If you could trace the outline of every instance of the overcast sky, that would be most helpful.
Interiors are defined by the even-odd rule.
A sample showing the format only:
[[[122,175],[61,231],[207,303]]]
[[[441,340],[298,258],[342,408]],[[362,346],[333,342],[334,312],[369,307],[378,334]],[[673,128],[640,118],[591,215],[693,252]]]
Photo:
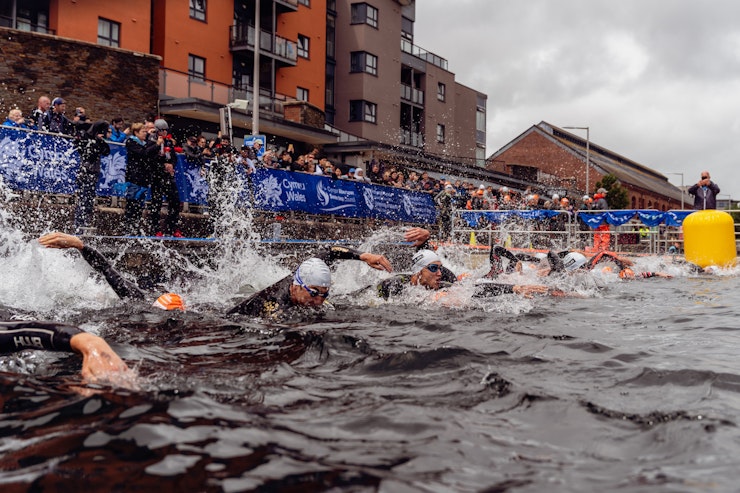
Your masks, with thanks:
[[[529,0],[525,2],[506,0],[420,0],[416,2],[415,44],[447,59],[457,82],[487,94],[487,157],[528,128],[544,120],[557,126],[589,126],[591,141],[666,175],[673,185],[681,185],[681,177],[667,173],[683,173],[686,186],[695,183],[703,169],[708,169],[721,190],[720,198],[740,200],[740,0],[620,0]],[[571,130],[584,136],[586,131]]]

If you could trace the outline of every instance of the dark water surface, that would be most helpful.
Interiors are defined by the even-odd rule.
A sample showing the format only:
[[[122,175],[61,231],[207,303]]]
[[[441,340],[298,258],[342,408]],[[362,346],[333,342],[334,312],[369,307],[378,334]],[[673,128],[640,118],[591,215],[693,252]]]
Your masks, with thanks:
[[[335,309],[316,319],[278,326],[244,318],[225,318],[205,309],[177,315],[143,312],[115,304],[65,313],[65,319],[102,334],[140,374],[140,391],[103,388],[93,394],[77,391],[79,362],[75,356],[39,353],[0,358],[0,491],[215,491],[452,492],[737,491],[740,487],[740,361],[739,284],[736,276],[710,278],[688,277],[609,282],[582,298],[538,298],[528,301],[510,295],[477,307],[447,308],[431,303],[380,303],[349,296],[335,298]]]

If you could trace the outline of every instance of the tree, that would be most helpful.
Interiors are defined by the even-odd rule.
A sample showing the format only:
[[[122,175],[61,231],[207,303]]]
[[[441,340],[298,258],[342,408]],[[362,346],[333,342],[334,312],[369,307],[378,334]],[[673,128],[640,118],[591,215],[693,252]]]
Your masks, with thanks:
[[[626,208],[629,202],[627,192],[621,185],[617,177],[612,174],[607,174],[601,180],[596,183],[596,189],[603,188],[607,190],[607,195],[606,199],[610,209],[622,209]]]

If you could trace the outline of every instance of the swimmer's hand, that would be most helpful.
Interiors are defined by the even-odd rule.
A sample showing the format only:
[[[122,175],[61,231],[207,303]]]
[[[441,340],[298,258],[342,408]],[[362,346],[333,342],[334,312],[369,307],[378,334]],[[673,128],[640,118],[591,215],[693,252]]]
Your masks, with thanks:
[[[547,286],[541,285],[515,285],[513,288],[513,292],[517,294],[523,295],[525,297],[530,298],[536,294],[544,294],[548,293],[549,289]]]
[[[404,240],[408,242],[413,242],[413,246],[417,247],[423,245],[430,237],[430,232],[423,228],[415,227],[408,230],[404,235]]]
[[[81,332],[73,336],[70,340],[70,345],[73,350],[81,354],[83,359],[81,374],[83,379],[91,383],[110,383],[117,386],[129,388],[136,388],[135,375],[102,338],[86,332]]]
[[[392,267],[388,259],[382,255],[365,252],[360,255],[359,259],[363,261],[372,268],[380,270],[384,270],[388,272],[392,272]]]
[[[41,236],[38,240],[42,245],[48,248],[55,248],[62,249],[71,248],[82,249],[84,245],[83,241],[79,238],[75,236],[59,232],[54,232]]]

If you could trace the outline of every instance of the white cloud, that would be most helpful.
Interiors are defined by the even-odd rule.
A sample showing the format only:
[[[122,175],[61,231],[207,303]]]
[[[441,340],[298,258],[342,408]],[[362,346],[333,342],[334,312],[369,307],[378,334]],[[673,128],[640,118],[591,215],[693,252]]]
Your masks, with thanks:
[[[709,169],[724,193],[740,200],[740,185],[735,169],[740,150],[740,35],[740,2],[716,0],[709,3],[690,0],[663,0],[607,2],[588,0],[531,0],[525,3],[496,0],[423,0],[416,3],[415,43],[449,60],[449,66],[459,82],[488,94],[488,155],[494,152],[532,125],[544,120],[557,125],[589,126],[592,141],[662,172],[683,172],[686,185],[694,182],[702,169]],[[680,184],[680,177],[669,175],[671,182]]]

